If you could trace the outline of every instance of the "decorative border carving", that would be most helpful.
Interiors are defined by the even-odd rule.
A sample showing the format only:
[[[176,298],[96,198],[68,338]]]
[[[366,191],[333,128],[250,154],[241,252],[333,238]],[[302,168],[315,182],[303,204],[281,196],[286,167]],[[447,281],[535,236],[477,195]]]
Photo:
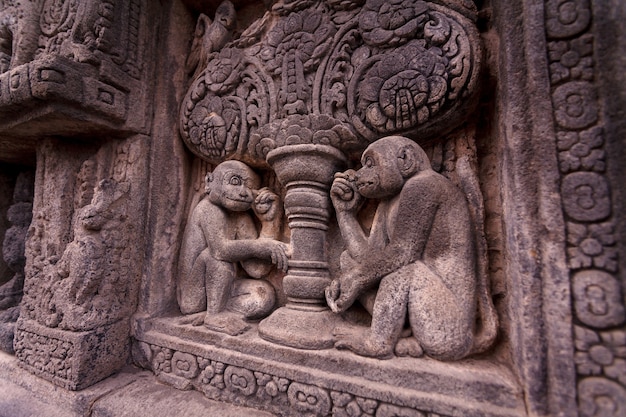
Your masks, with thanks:
[[[69,390],[81,390],[111,375],[123,366],[126,362],[126,356],[124,352],[128,350],[128,323],[123,320],[88,332],[74,332],[48,328],[30,320],[20,318],[17,323],[14,344],[19,366],[40,377]]]
[[[622,415],[626,410],[626,331],[623,326],[626,319],[624,303],[618,273],[618,253],[610,186],[606,173],[606,154],[604,148],[604,122],[601,115],[598,93],[595,84],[594,41],[591,0],[545,0],[546,34],[552,100],[556,125],[558,160],[561,177],[561,196],[567,228],[567,256],[572,285],[574,317],[575,353],[580,414],[584,416],[601,415]]]
[[[390,417],[394,416],[411,417],[445,417],[444,415],[426,411],[422,411],[355,395],[308,382],[298,381],[292,379],[244,368],[239,366],[157,345],[139,341],[139,347],[148,358],[152,369],[160,380],[179,389],[195,389],[202,392],[210,399],[231,402],[264,409],[286,416],[331,416]]]

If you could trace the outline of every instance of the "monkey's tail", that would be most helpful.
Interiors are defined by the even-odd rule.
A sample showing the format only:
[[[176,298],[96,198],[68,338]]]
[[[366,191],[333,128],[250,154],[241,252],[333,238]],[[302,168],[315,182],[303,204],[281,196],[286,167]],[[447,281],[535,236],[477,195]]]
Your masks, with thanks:
[[[477,279],[477,302],[478,316],[473,344],[469,354],[476,354],[484,352],[492,346],[497,336],[499,324],[498,316],[491,298],[488,271],[488,255],[486,239],[484,233],[484,203],[477,176],[471,164],[470,158],[465,155],[457,159],[456,168],[460,185],[466,196],[468,202],[476,239]]]

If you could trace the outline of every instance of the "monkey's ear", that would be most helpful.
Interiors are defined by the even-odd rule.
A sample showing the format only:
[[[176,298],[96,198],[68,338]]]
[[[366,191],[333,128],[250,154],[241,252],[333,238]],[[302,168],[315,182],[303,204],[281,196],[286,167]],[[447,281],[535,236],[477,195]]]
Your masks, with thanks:
[[[205,179],[205,188],[207,191],[208,193],[208,188],[209,188],[214,179],[214,177],[213,173],[210,172],[206,174]]]
[[[400,147],[397,157],[398,166],[403,177],[406,178],[410,176],[419,170],[419,165],[417,156],[413,148],[408,146]]]

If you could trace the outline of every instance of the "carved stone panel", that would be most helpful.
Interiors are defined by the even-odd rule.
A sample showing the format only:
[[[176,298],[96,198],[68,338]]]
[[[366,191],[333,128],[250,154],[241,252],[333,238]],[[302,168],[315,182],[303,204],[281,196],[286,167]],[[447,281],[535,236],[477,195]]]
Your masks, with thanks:
[[[17,141],[23,138],[34,139],[40,135],[99,136],[117,131],[147,133],[149,124],[147,118],[150,106],[148,101],[150,61],[145,59],[145,51],[153,42],[148,27],[149,22],[154,22],[155,16],[145,0],[117,1],[36,0],[19,2],[7,1],[0,5],[0,130],[3,142]]]
[[[25,247],[27,231],[32,217],[32,212],[34,177],[33,171],[24,171],[19,173],[15,179],[11,204],[6,211],[6,216],[10,226],[3,232],[2,257],[8,268],[6,276],[2,276],[2,283],[0,287],[0,349],[13,354],[13,338],[15,330],[15,326],[20,310],[20,303],[23,295],[25,256]]]
[[[48,140],[38,148],[37,184],[33,209],[34,216],[28,232],[24,290],[19,321],[17,325],[15,349],[19,364],[40,376],[69,389],[82,389],[114,373],[127,362],[129,351],[129,319],[135,308],[142,264],[139,260],[144,237],[138,232],[143,229],[144,193],[139,187],[146,175],[146,137],[139,136],[120,141],[112,140],[100,146],[92,146]],[[56,357],[49,352],[58,350],[54,347],[63,346],[63,355]]]

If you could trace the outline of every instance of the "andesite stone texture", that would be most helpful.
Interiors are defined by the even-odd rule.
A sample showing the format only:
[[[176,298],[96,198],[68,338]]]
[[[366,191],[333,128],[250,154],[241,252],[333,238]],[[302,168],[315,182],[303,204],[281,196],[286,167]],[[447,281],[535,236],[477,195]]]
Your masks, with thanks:
[[[0,416],[99,416],[190,415],[431,417],[484,416],[621,416],[626,414],[626,195],[626,75],[626,5],[618,0],[526,0],[515,2],[456,0],[104,0],[8,0],[0,2],[0,244]]]

